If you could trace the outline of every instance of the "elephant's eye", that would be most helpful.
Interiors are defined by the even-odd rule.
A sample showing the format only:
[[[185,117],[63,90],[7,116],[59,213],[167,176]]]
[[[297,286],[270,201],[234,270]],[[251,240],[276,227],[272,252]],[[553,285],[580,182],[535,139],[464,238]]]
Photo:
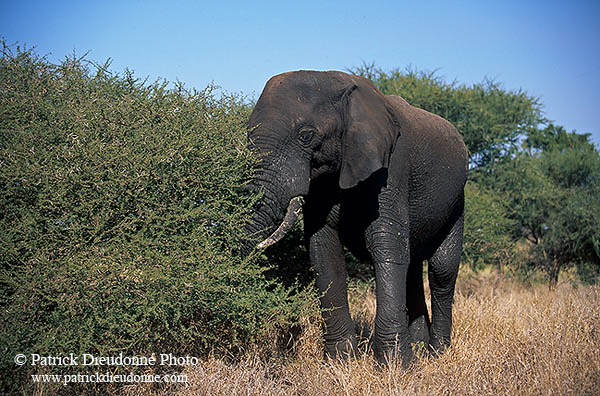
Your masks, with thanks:
[[[309,145],[311,142],[313,138],[314,134],[314,130],[310,128],[302,128],[299,132],[298,139],[302,145]]]

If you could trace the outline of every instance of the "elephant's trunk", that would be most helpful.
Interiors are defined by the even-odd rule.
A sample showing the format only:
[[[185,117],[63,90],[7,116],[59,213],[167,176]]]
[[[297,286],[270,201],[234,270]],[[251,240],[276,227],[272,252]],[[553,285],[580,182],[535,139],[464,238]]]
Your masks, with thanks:
[[[271,153],[277,148],[271,148],[268,155],[263,157],[254,177],[248,186],[249,193],[262,194],[251,210],[251,217],[245,228],[248,238],[242,253],[250,253],[256,246],[260,249],[273,245],[284,237],[290,230],[296,221],[303,203],[303,196],[307,195],[309,190],[310,170],[301,157],[295,154],[277,155]],[[256,241],[261,241],[257,246]]]
[[[293,226],[297,220],[304,201],[303,196],[298,196],[291,199],[287,209],[286,214],[282,222],[276,230],[268,237],[256,246],[260,249],[266,248],[276,243],[282,239],[289,231]]]

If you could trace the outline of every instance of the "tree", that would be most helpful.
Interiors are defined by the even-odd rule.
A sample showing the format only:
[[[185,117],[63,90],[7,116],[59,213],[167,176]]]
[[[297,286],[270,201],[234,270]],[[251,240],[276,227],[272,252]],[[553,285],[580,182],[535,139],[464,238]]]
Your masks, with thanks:
[[[58,355],[66,352],[149,356],[153,351],[168,351],[176,354],[235,353],[243,344],[254,339],[270,339],[267,330],[294,320],[311,298],[267,278],[256,254],[244,257],[236,253],[243,242],[240,233],[255,198],[247,195],[241,188],[251,176],[258,158],[246,148],[245,130],[251,107],[236,96],[216,95],[211,86],[202,91],[188,91],[180,84],[170,89],[165,81],[149,84],[138,80],[130,71],[119,76],[84,59],[70,58],[56,65],[30,51],[12,50],[1,43],[0,70],[0,283],[0,307],[4,315],[0,325],[0,349],[7,355],[38,353]],[[6,358],[0,362],[3,380],[0,384],[0,394],[34,393],[29,375],[38,370],[37,366],[18,367]]]
[[[465,226],[463,242],[463,259],[476,271],[488,265],[494,265],[502,272],[504,266],[510,263],[515,253],[514,244],[510,234],[515,225],[514,220],[510,219],[505,203],[497,193],[474,182],[468,182],[465,191]]]
[[[586,281],[594,281],[600,269],[600,156],[586,134],[568,133],[561,127],[550,124],[544,129],[538,130],[523,141],[524,150],[498,167],[497,171],[486,179],[486,183],[504,196],[511,211],[510,215],[518,226],[512,231],[515,238],[524,238],[530,243],[533,255],[530,264],[544,269],[548,277],[549,287],[553,288],[557,283],[560,270],[568,266],[576,265]]]

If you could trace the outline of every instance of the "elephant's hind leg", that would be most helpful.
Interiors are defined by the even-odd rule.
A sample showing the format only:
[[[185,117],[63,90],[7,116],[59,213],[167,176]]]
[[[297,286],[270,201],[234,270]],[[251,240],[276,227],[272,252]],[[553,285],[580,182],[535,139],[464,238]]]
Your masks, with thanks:
[[[413,349],[418,350],[423,347],[427,347],[429,343],[430,322],[425,297],[423,281],[423,260],[419,257],[412,257],[407,276],[407,305],[409,332]]]
[[[432,322],[431,326],[429,348],[434,351],[441,351],[450,345],[452,322],[452,306],[456,279],[458,274],[459,264],[461,255],[463,232],[463,215],[461,206],[460,212],[450,230],[429,261],[429,282],[431,293]]]

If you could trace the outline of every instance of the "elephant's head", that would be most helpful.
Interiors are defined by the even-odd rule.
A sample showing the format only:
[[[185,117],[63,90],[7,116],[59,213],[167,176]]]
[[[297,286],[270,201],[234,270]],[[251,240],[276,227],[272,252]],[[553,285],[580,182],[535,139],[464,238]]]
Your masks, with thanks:
[[[248,232],[259,233],[265,241],[258,246],[265,247],[278,241],[292,226],[297,217],[301,204],[298,198],[306,196],[312,183],[325,175],[334,175],[341,189],[349,189],[366,179],[375,171],[388,166],[389,158],[398,135],[399,128],[385,96],[367,79],[338,72],[296,71],[275,76],[268,81],[249,120],[249,146],[261,155],[262,161],[251,186],[254,191],[263,190],[263,198],[256,206],[248,227]]]

